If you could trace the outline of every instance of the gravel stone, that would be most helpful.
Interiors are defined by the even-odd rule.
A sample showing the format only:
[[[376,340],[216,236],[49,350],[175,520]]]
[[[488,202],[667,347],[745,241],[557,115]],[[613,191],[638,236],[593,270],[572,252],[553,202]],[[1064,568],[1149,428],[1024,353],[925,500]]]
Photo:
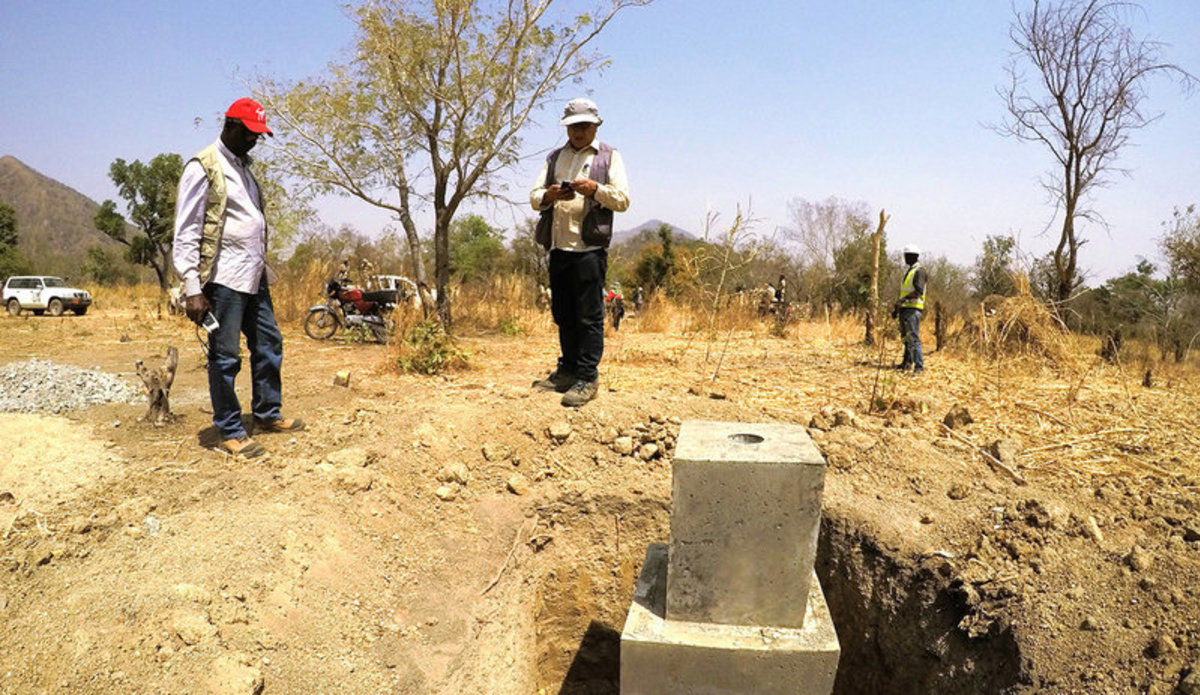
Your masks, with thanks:
[[[34,358],[0,366],[0,412],[35,413],[39,412],[58,413],[109,403],[138,403],[144,401],[141,388],[126,379],[97,370],[90,370]]]

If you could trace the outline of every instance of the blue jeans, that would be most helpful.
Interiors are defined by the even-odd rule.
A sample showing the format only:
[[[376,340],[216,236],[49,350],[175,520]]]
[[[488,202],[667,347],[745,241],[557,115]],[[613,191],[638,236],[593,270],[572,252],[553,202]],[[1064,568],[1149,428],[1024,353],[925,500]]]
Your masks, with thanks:
[[[901,308],[899,312],[899,323],[901,336],[904,344],[904,353],[902,361],[902,366],[911,366],[916,370],[923,370],[922,346],[920,336],[920,322],[924,311],[913,308]]]
[[[264,277],[256,295],[242,293],[214,283],[205,286],[204,292],[220,325],[209,337],[208,375],[214,425],[225,440],[247,435],[241,417],[241,408],[235,390],[235,380],[241,368],[240,337],[244,333],[249,354],[252,382],[252,415],[263,420],[275,420],[281,418],[281,386],[282,336],[277,324],[268,287]]]
[[[598,377],[598,366],[603,356],[605,307],[604,298],[604,285],[607,266],[607,250],[599,249],[583,252],[574,252],[555,249],[550,252],[549,268],[552,316],[558,328],[561,354],[557,366],[557,371],[583,381],[595,381]]]

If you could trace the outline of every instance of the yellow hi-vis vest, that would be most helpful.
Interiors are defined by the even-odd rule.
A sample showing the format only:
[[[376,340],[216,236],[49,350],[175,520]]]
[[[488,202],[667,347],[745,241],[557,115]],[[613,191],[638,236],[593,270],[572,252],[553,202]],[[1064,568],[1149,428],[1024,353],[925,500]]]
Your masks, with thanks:
[[[215,259],[223,234],[227,201],[227,192],[221,156],[215,143],[199,152],[193,159],[201,164],[208,180],[209,186],[205,207],[204,220],[200,248],[199,277],[202,286],[211,279]],[[261,188],[256,185],[259,210],[263,209],[261,194]],[[264,228],[264,246],[266,241],[267,228]]]
[[[916,299],[904,299],[915,289],[914,284],[914,280],[917,270],[921,268],[920,263],[914,263],[906,273],[900,288],[900,306],[903,308],[912,308],[923,310],[925,305],[925,291],[924,287],[920,296]]]

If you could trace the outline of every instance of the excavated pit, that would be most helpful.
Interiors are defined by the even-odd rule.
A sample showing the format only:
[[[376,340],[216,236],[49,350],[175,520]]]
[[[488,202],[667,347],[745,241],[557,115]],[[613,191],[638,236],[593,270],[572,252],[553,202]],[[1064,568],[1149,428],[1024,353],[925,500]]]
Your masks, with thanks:
[[[979,608],[971,602],[970,589],[951,575],[946,564],[935,561],[914,564],[881,547],[871,536],[849,522],[824,515],[816,566],[842,647],[835,689],[836,695],[930,693],[942,694],[1015,693],[1029,688],[1029,668],[1003,615],[989,620],[984,631],[964,629]],[[592,552],[562,553],[563,548],[544,554],[547,561],[530,581],[538,588],[534,596],[535,654],[531,656],[539,689],[561,695],[619,693],[620,633],[648,542],[669,537],[669,507],[664,501],[644,499],[632,502],[608,496],[585,499],[560,500],[538,511],[559,530],[559,543]]]
[[[844,520],[833,519],[827,513],[822,520],[816,567],[842,647],[834,691],[836,695],[930,693],[943,695],[1020,692],[1029,686],[1028,666],[1004,615],[988,617],[982,633],[972,638],[966,624],[979,625],[977,603],[971,600],[972,590],[951,574],[948,564],[935,559],[915,565],[880,547],[873,538]]]

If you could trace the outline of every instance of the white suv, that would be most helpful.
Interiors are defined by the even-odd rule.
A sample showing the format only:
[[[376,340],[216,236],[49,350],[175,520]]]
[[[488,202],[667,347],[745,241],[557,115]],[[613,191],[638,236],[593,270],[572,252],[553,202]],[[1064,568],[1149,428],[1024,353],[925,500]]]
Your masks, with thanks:
[[[48,313],[53,316],[59,316],[66,310],[70,310],[77,315],[85,315],[92,300],[89,292],[69,286],[62,278],[51,276],[13,276],[8,279],[3,288],[3,301],[9,313],[16,317],[25,309],[31,310],[37,315]]]

